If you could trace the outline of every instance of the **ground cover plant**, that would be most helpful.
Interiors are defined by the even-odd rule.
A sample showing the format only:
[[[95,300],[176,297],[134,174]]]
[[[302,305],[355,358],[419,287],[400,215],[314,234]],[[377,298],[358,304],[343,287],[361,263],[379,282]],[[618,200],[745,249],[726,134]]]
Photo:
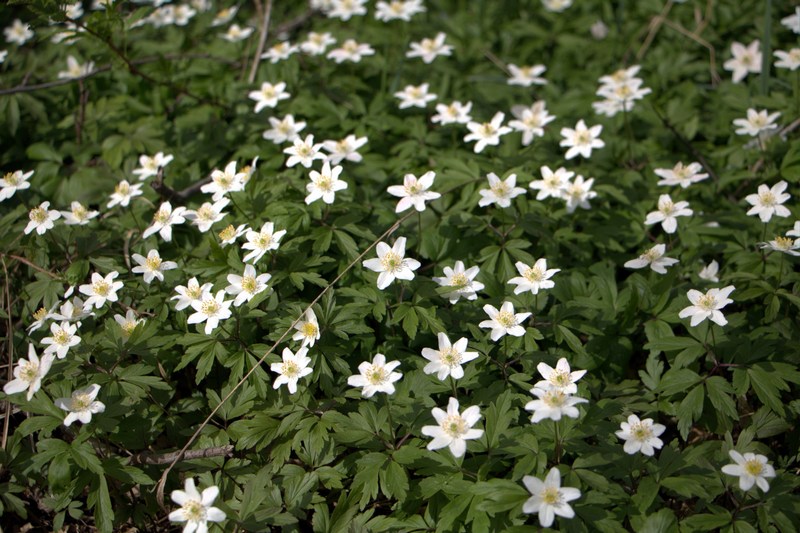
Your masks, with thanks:
[[[0,523],[10,531],[531,531],[549,527],[570,531],[796,531],[800,522],[798,467],[800,257],[800,9],[787,2],[498,0],[147,1],[16,0],[0,9],[4,38],[0,51],[0,233],[3,423],[0,457]]]

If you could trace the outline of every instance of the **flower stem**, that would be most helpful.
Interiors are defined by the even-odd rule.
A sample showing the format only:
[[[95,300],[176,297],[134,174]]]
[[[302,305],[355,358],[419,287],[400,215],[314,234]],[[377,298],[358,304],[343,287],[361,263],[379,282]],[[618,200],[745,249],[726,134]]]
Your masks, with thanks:
[[[560,422],[555,420],[554,421],[554,431],[555,453],[555,464],[560,464],[561,457],[562,451],[562,443],[560,433]]]
[[[458,399],[458,397],[456,381],[451,374],[450,379],[453,395],[454,398]]]
[[[390,399],[389,394],[385,394],[384,396],[385,405],[387,410],[388,422],[390,430],[391,441],[392,447],[394,447],[395,441],[395,430],[391,412],[391,403]]]

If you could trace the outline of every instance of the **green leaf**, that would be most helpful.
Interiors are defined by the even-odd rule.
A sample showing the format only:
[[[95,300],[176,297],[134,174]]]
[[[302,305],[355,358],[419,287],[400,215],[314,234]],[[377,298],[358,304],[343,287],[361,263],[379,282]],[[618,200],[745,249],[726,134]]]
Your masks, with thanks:
[[[115,514],[112,506],[107,483],[105,478],[101,475],[96,477],[88,496],[87,501],[89,507],[94,509],[94,513],[95,523],[99,531],[103,533],[111,533],[114,528],[114,520]]]
[[[512,392],[508,390],[499,396],[493,401],[485,412],[486,422],[485,428],[487,441],[489,448],[495,448],[499,445],[500,437],[510,426],[512,422],[516,419],[518,412],[512,405]]]
[[[379,482],[380,472],[383,468],[384,464],[392,460],[382,453],[371,452],[366,454],[356,462],[358,468],[354,477],[352,487],[355,494],[360,494],[359,506],[362,510],[371,501],[377,497],[379,489]]]
[[[715,530],[731,523],[732,517],[727,511],[722,511],[717,514],[699,514],[686,517],[681,521],[681,525],[696,531],[710,531]]]
[[[408,476],[404,468],[394,461],[386,461],[385,467],[381,469],[379,477],[381,490],[387,497],[396,499],[399,501],[404,501],[406,497],[409,487]]]
[[[719,376],[712,376],[705,381],[707,393],[712,405],[719,411],[734,419],[738,419],[738,414],[735,403],[731,395],[733,392],[733,388],[728,381]]]
[[[678,428],[681,435],[685,441],[688,436],[690,428],[691,429],[693,422],[699,418],[703,411],[704,395],[704,389],[702,385],[698,385],[693,388],[680,403],[677,409],[678,423]]]
[[[768,407],[777,413],[781,417],[785,416],[785,412],[783,404],[780,398],[779,390],[788,390],[788,385],[783,381],[778,373],[765,371],[762,367],[755,366],[746,370],[753,389],[760,400]]]
[[[567,344],[576,354],[584,356],[588,356],[584,347],[580,340],[575,334],[566,327],[559,324],[557,327],[558,332],[562,335]]]
[[[637,533],[678,533],[678,526],[677,521],[673,513],[667,509],[662,509],[656,513],[647,517],[643,524],[637,531]]]

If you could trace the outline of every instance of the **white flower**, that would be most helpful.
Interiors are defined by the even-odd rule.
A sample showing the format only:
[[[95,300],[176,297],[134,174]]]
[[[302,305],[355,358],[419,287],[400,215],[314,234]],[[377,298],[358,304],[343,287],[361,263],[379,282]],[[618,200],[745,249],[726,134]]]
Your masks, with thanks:
[[[91,284],[84,284],[79,287],[79,292],[89,297],[84,304],[84,310],[89,310],[93,306],[98,309],[104,306],[107,301],[116,302],[118,298],[116,292],[125,285],[120,281],[112,281],[120,275],[117,271],[113,271],[104,277],[95,272],[91,275]]]
[[[553,524],[556,515],[566,518],[572,518],[575,514],[568,502],[580,498],[581,493],[579,489],[570,487],[561,487],[560,473],[554,466],[543,481],[533,476],[523,476],[523,483],[532,495],[523,505],[523,513],[538,513],[538,519],[541,526],[547,528]]]
[[[305,41],[300,44],[300,49],[305,53],[312,55],[320,55],[325,53],[327,47],[335,43],[336,41],[329,32],[320,33],[316,32],[309,32],[309,33]]]
[[[111,194],[109,202],[107,204],[107,208],[110,208],[116,205],[119,205],[123,207],[127,207],[133,197],[138,196],[143,194],[141,190],[142,184],[131,184],[126,180],[122,180],[115,188],[114,193]]]
[[[536,260],[532,267],[518,261],[514,264],[520,275],[509,280],[508,284],[517,285],[514,290],[514,294],[520,294],[529,290],[533,295],[538,294],[539,290],[549,289],[555,286],[555,283],[549,279],[561,269],[547,269],[547,265],[545,257]]]
[[[566,359],[562,357],[558,360],[555,369],[541,361],[536,368],[544,379],[535,384],[534,388],[545,390],[551,389],[558,390],[567,394],[573,394],[577,392],[577,386],[575,383],[586,374],[586,370],[571,371],[570,366]]]
[[[732,284],[721,289],[714,288],[710,289],[704,294],[699,291],[692,289],[688,291],[687,296],[692,305],[681,310],[679,314],[679,318],[691,317],[690,326],[694,327],[707,318],[719,325],[723,326],[727,324],[727,320],[719,310],[734,301],[727,297],[736,289]]]
[[[173,490],[171,494],[171,500],[182,507],[171,512],[168,517],[171,522],[187,522],[182,533],[208,533],[207,521],[222,522],[226,517],[225,513],[212,505],[219,493],[219,489],[215,486],[206,487],[201,494],[197,491],[193,478],[187,478],[185,481],[184,490]]]
[[[282,82],[274,84],[268,82],[264,82],[259,90],[249,92],[247,97],[257,102],[254,111],[256,114],[266,107],[272,108],[276,107],[279,101],[290,98],[290,94],[285,91],[286,83]]]
[[[383,1],[378,1],[376,5],[375,19],[387,22],[394,20],[402,20],[408,22],[416,14],[425,12],[425,8],[422,3],[422,0],[390,0],[389,2]]]
[[[0,50],[0,64],[4,63],[6,58],[7,58],[8,52],[8,50]]]
[[[191,18],[193,18],[198,12],[190,6],[183,4],[175,5],[173,11],[174,20],[174,24],[178,26],[184,26],[188,24]]]
[[[241,28],[238,24],[234,23],[228,29],[225,33],[219,34],[220,37],[232,43],[241,41],[247,39],[255,29],[248,27]]]
[[[425,374],[437,374],[438,380],[445,380],[449,375],[454,379],[460,379],[465,375],[461,365],[475,359],[480,355],[476,352],[470,352],[466,351],[468,343],[467,338],[463,337],[452,344],[445,333],[441,332],[437,334],[439,349],[423,348],[422,352],[422,356],[430,362],[425,366],[423,370]]]
[[[146,321],[142,318],[138,318],[136,314],[132,309],[128,309],[125,316],[118,314],[114,314],[114,319],[121,328],[124,339],[128,339],[139,324],[142,324]]]
[[[138,176],[140,181],[143,181],[149,177],[153,176],[157,176],[159,169],[167,166],[174,158],[171,154],[166,155],[162,152],[159,152],[152,157],[145,155],[141,155],[139,159],[140,167],[133,170],[133,174]]]
[[[549,11],[559,13],[564,11],[572,5],[573,0],[542,0],[543,7]]]
[[[794,225],[792,230],[790,230],[785,234],[788,236],[797,237],[795,238],[800,238],[800,221],[796,221]]]
[[[22,45],[34,36],[34,32],[32,31],[27,23],[23,23],[20,19],[15,19],[11,26],[5,28],[4,31],[5,40],[10,43],[14,43],[20,46]]]
[[[297,393],[297,385],[300,378],[312,373],[313,369],[308,366],[312,360],[307,355],[308,351],[308,347],[302,346],[295,355],[288,347],[283,349],[281,363],[272,363],[270,367],[272,371],[279,374],[278,378],[273,381],[273,389],[278,389],[281,385],[286,384],[290,394]]]
[[[173,261],[163,261],[156,249],[150,249],[146,258],[139,254],[135,253],[130,257],[139,265],[132,268],[133,273],[142,273],[145,283],[150,284],[156,278],[160,281],[164,282],[164,277],[163,272],[169,270],[175,269],[179,266]]]
[[[58,407],[69,412],[64,420],[64,425],[69,426],[77,420],[84,424],[90,423],[93,414],[102,413],[105,409],[105,405],[96,399],[101,386],[97,384],[93,384],[86,388],[77,390],[72,393],[70,398],[57,398],[54,403]]]
[[[442,125],[453,124],[451,123],[465,124],[473,120],[469,114],[472,108],[472,102],[468,102],[464,105],[459,101],[455,101],[450,104],[437,104],[435,108],[438,113],[431,117],[431,121]]]
[[[677,222],[676,217],[683,216],[691,216],[694,212],[688,208],[689,203],[685,201],[674,203],[669,195],[663,194],[659,196],[658,205],[658,210],[648,213],[644,223],[647,225],[655,224],[660,222],[664,231],[670,234],[674,233],[677,229]]]
[[[478,439],[483,436],[484,431],[479,429],[471,429],[481,418],[479,406],[472,406],[459,413],[459,403],[457,399],[450,397],[446,412],[439,408],[433,408],[431,412],[438,425],[434,426],[422,426],[421,433],[434,439],[427,445],[427,450],[436,450],[448,446],[454,457],[463,457],[466,451],[466,440]]]
[[[191,306],[195,302],[201,303],[205,295],[211,295],[212,283],[206,283],[201,286],[195,276],[188,281],[187,286],[183,286],[179,285],[174,288],[177,295],[172,296],[170,300],[177,300],[176,310],[182,310]]]
[[[50,329],[52,336],[43,338],[41,343],[47,346],[44,352],[46,354],[54,354],[60,359],[64,359],[69,351],[71,347],[75,346],[81,342],[81,338],[76,335],[77,330],[77,326],[73,325],[66,321],[64,321],[59,325],[52,323]]]
[[[28,334],[41,328],[45,324],[47,320],[51,318],[51,313],[55,306],[55,304],[49,311],[46,307],[41,307],[36,311],[32,315],[35,320],[29,325],[27,330]]]
[[[209,231],[213,224],[222,220],[227,215],[222,210],[231,202],[226,197],[214,202],[204,202],[198,210],[186,210],[182,213],[185,219],[189,220],[203,233]]]
[[[480,270],[478,266],[473,266],[466,270],[463,261],[456,261],[453,268],[446,266],[444,268],[444,277],[432,277],[433,281],[444,287],[449,287],[450,291],[442,295],[448,298],[451,304],[455,304],[462,297],[468,300],[473,300],[477,299],[476,291],[484,289],[484,284],[474,280]]]
[[[760,133],[778,129],[778,125],[774,123],[780,115],[779,111],[769,115],[767,110],[757,111],[750,107],[747,111],[747,118],[740,118],[733,121],[734,125],[740,127],[734,131],[739,135],[743,135],[758,136]]]
[[[655,423],[649,418],[641,420],[637,416],[633,414],[628,417],[627,422],[622,422],[620,426],[620,430],[615,432],[616,436],[625,441],[624,448],[625,453],[632,455],[639,452],[647,456],[654,456],[654,449],[661,449],[663,445],[662,440],[658,438],[666,429],[665,425]]]
[[[560,147],[569,147],[564,157],[568,160],[580,155],[586,158],[590,158],[593,149],[605,147],[605,143],[599,137],[603,127],[602,125],[595,125],[588,129],[585,123],[581,118],[576,125],[575,129],[567,128],[562,128],[560,133],[564,138],[560,143]]]
[[[489,304],[484,305],[483,309],[489,317],[489,320],[481,321],[478,327],[491,329],[491,340],[496,341],[507,334],[517,337],[525,335],[525,328],[521,325],[532,313],[528,312],[524,313],[514,313],[513,303],[505,301],[501,306],[500,310]]]
[[[800,256],[800,239],[793,239],[789,237],[777,236],[774,240],[759,244],[761,248],[788,254],[794,256]]]
[[[288,59],[293,54],[299,50],[299,46],[294,45],[287,41],[284,41],[276,44],[269,48],[261,57],[263,59],[270,59],[270,63],[275,64],[282,60]]]
[[[367,13],[365,5],[367,0],[331,0],[331,9],[326,13],[329,18],[338,18],[344,21],[348,20],[354,16],[362,16]]]
[[[24,173],[20,170],[7,173],[0,179],[0,201],[3,201],[12,197],[18,190],[22,190],[30,188],[29,178],[33,175],[34,171],[32,170]]]
[[[328,53],[326,57],[333,60],[338,64],[339,64],[345,61],[360,62],[363,56],[369,56],[374,55],[375,51],[369,44],[361,43],[356,42],[354,39],[349,39],[344,42],[340,48],[337,48]]]
[[[773,466],[769,464],[766,456],[759,454],[749,453],[741,454],[735,450],[730,450],[729,455],[735,464],[729,464],[722,467],[722,473],[739,477],[739,486],[741,490],[746,491],[751,489],[755,484],[766,493],[769,489],[769,484],[766,478],[772,478],[777,476]]]
[[[591,190],[595,178],[591,178],[585,181],[583,175],[578,175],[573,182],[569,182],[563,192],[561,197],[565,200],[568,213],[573,213],[578,206],[584,209],[590,209],[589,201],[597,196],[596,192]]]
[[[785,17],[781,19],[781,24],[787,28],[791,30],[796,34],[800,34],[800,7],[795,7],[795,11],[792,15]]]
[[[428,93],[429,85],[428,83],[424,83],[418,86],[408,85],[401,91],[394,93],[394,96],[400,100],[399,109],[404,109],[414,107],[425,108],[427,103],[436,99],[437,95]]]
[[[57,312],[53,310],[47,314],[47,318],[54,320],[76,322],[77,326],[81,326],[81,320],[89,316],[94,316],[96,313],[91,312],[81,298],[76,296],[72,300],[68,300],[61,304]]]
[[[661,274],[667,274],[666,268],[679,262],[677,259],[664,257],[665,249],[665,244],[657,244],[642,254],[638,258],[624,262],[624,267],[632,269],[640,269],[648,266],[655,272]]]
[[[495,146],[499,144],[501,136],[511,132],[511,128],[502,125],[505,115],[501,112],[497,112],[490,122],[482,123],[471,121],[467,123],[467,127],[471,132],[464,137],[464,142],[478,141],[474,147],[474,153],[480,153],[488,145]]]
[[[61,71],[57,74],[59,79],[75,79],[84,77],[90,74],[94,69],[94,63],[90,61],[82,65],[71,55],[67,57],[67,71]]]
[[[307,205],[317,200],[322,199],[325,204],[332,204],[335,199],[335,193],[348,187],[347,183],[338,178],[343,169],[341,166],[336,166],[332,169],[327,161],[323,164],[322,173],[312,170],[309,175],[311,182],[306,185],[306,188],[309,193],[305,199]]]
[[[247,243],[242,246],[242,250],[252,250],[243,258],[244,262],[251,261],[254,265],[268,250],[277,250],[280,244],[280,239],[286,234],[286,230],[274,231],[274,224],[271,222],[267,222],[262,225],[260,231],[249,229],[246,234]]]
[[[564,197],[565,192],[570,185],[570,180],[576,173],[568,171],[563,167],[559,167],[554,173],[548,166],[542,166],[540,170],[543,180],[532,181],[529,185],[530,189],[538,190],[536,200],[543,200],[549,197],[558,198]]]
[[[403,375],[399,372],[392,371],[400,365],[399,361],[386,362],[384,354],[376,353],[371,363],[364,361],[358,366],[359,374],[349,376],[347,382],[350,386],[362,388],[362,396],[366,398],[372,397],[377,392],[383,392],[389,394],[393,394],[395,390],[394,382],[398,381]]]
[[[323,145],[320,143],[314,144],[314,135],[307,135],[305,140],[298,138],[293,141],[293,146],[283,150],[283,153],[290,155],[286,162],[286,166],[291,168],[299,163],[306,168],[310,168],[314,160],[325,160],[325,155],[319,151]]]
[[[254,266],[246,263],[244,271],[242,276],[231,274],[227,275],[227,279],[229,284],[225,289],[226,293],[235,297],[233,304],[236,307],[248,302],[256,295],[267,289],[267,283],[272,276],[267,273],[258,275]]]
[[[607,25],[601,20],[598,20],[590,26],[590,33],[594,39],[598,40],[602,40],[606,38],[609,32]]]
[[[220,26],[226,24],[231,21],[236,14],[239,8],[238,4],[234,6],[220,10],[215,16],[211,23],[211,27],[215,27]]]
[[[29,234],[35,230],[38,235],[42,235],[48,230],[54,228],[54,221],[61,217],[61,212],[54,210],[49,210],[50,202],[46,201],[29,211],[29,222],[24,230],[24,234]]]
[[[35,393],[41,388],[41,381],[50,369],[54,358],[53,354],[45,353],[40,359],[37,355],[33,344],[29,344],[28,349],[28,359],[20,358],[18,361],[13,373],[14,379],[7,382],[3,388],[3,392],[8,395],[13,394],[27,390],[26,400],[30,401]]]
[[[708,173],[702,173],[703,168],[698,162],[693,162],[686,166],[682,162],[678,162],[672,169],[658,168],[654,170],[654,173],[662,178],[656,185],[671,186],[680,185],[683,189],[688,187],[692,184],[707,179],[709,175]]]
[[[201,192],[208,194],[212,194],[212,201],[220,201],[226,194],[233,192],[238,192],[244,190],[245,172],[236,172],[236,161],[228,162],[223,172],[217,169],[211,172],[211,182],[206,184],[201,187]]]
[[[532,85],[544,85],[548,82],[543,78],[539,76],[546,71],[545,65],[538,65],[518,67],[517,65],[509,64],[507,69],[511,72],[511,76],[507,82],[510,85],[517,85],[525,87],[528,87]]]
[[[643,81],[638,78],[632,77],[622,82],[617,82],[601,85],[596,94],[605,98],[606,100],[600,102],[596,102],[592,105],[597,113],[612,116],[621,111],[632,111],[636,101],[641,99],[652,92],[651,88],[642,87]]]
[[[452,46],[445,44],[446,34],[440,31],[434,39],[426,38],[419,42],[414,42],[410,43],[411,50],[406,53],[406,57],[410,58],[421,57],[424,63],[429,64],[433,62],[437,56],[448,56],[452,55]]]
[[[733,83],[738,83],[746,77],[748,73],[760,73],[762,66],[762,55],[760,49],[760,40],[755,40],[746,47],[742,44],[738,42],[733,42],[731,46],[731,50],[733,58],[727,60],[723,65],[723,69],[734,72],[732,78]]]
[[[712,260],[708,265],[704,265],[698,274],[699,277],[704,280],[716,283],[720,281],[717,275],[719,269],[719,265],[716,260]]]
[[[773,55],[779,58],[779,60],[775,62],[775,67],[787,69],[794,71],[800,68],[800,48],[793,48],[787,52],[780,50],[775,51]]]
[[[524,407],[526,410],[533,411],[531,418],[531,423],[537,423],[545,419],[559,420],[564,416],[572,418],[578,418],[579,414],[579,410],[575,406],[581,403],[588,403],[586,399],[574,396],[561,389],[555,388],[549,388],[545,389],[534,387],[529,391],[538,398],[529,402]]]
[[[406,237],[398,237],[391,249],[385,242],[379,242],[376,247],[378,257],[363,261],[362,265],[366,268],[379,273],[377,281],[377,287],[382,290],[389,286],[395,279],[410,280],[414,278],[414,271],[418,269],[421,265],[419,261],[409,258],[404,258],[406,241]]]
[[[424,211],[426,207],[425,202],[440,198],[442,194],[428,190],[433,184],[435,177],[435,172],[429,171],[418,178],[412,174],[404,175],[404,185],[394,185],[387,188],[387,192],[392,195],[401,198],[396,207],[396,213],[402,212],[413,206],[419,212]]]
[[[263,132],[263,138],[271,141],[276,144],[281,144],[285,142],[292,142],[299,137],[298,133],[306,127],[306,122],[302,121],[295,122],[293,115],[289,114],[282,119],[278,119],[274,117],[269,117],[268,119],[272,128]]]
[[[321,336],[320,330],[317,318],[313,310],[309,308],[306,312],[303,320],[297,323],[294,327],[297,331],[293,335],[292,340],[302,340],[302,347],[313,347],[315,343]]]
[[[321,147],[329,153],[325,160],[332,164],[336,165],[345,160],[351,161],[356,163],[362,161],[362,157],[357,150],[368,142],[368,137],[357,137],[351,134],[338,141],[332,140],[324,140]]]
[[[510,174],[505,180],[501,180],[495,173],[491,172],[486,176],[489,183],[489,189],[481,189],[477,192],[482,196],[478,203],[479,207],[483,207],[494,204],[501,208],[506,208],[510,206],[512,199],[526,192],[524,188],[516,187],[516,174]]]
[[[553,121],[556,117],[548,113],[545,102],[540,100],[535,102],[530,108],[522,106],[513,106],[512,113],[517,119],[509,122],[509,126],[515,130],[522,133],[522,143],[524,147],[530,145],[534,138],[544,136],[544,126]]]
[[[158,8],[151,13],[145,20],[144,18],[130,27],[134,27],[148,22],[156,28],[158,28],[175,24],[175,6],[171,5],[167,5]],[[100,0],[109,4],[113,2],[113,0]]]
[[[790,194],[784,192],[788,186],[786,181],[782,180],[770,188],[764,184],[759,185],[758,193],[748,195],[745,199],[752,207],[747,211],[747,215],[758,215],[762,222],[766,223],[770,221],[773,215],[781,217],[789,217],[791,213],[783,204],[790,198]]]
[[[204,293],[199,300],[195,300],[191,302],[191,306],[196,312],[188,317],[187,323],[192,324],[196,324],[206,322],[204,332],[207,336],[218,326],[220,321],[229,318],[231,315],[230,307],[233,301],[224,299],[225,291],[220,290],[214,295],[210,292]]]
[[[98,216],[99,212],[97,211],[90,211],[78,201],[71,202],[70,211],[60,211],[61,214],[66,225],[87,225],[91,220]]]
[[[240,237],[246,233],[249,228],[246,224],[242,224],[236,227],[229,225],[219,232],[220,243],[221,247],[224,247],[235,242]]]
[[[142,237],[147,238],[157,232],[167,242],[172,241],[172,225],[185,223],[184,214],[187,208],[180,206],[172,209],[170,202],[163,202],[154,215],[150,226],[143,232]]]

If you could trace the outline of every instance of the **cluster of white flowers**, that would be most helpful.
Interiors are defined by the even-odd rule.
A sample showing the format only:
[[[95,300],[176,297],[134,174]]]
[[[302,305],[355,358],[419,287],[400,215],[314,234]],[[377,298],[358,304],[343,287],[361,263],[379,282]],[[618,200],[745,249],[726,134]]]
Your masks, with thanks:
[[[642,86],[644,81],[636,76],[641,68],[638,64],[624,69],[620,69],[610,75],[602,76],[599,80],[601,85],[595,94],[605,99],[592,104],[596,113],[611,117],[620,112],[628,112],[632,110],[636,101],[641,99],[652,91],[648,88]]]

